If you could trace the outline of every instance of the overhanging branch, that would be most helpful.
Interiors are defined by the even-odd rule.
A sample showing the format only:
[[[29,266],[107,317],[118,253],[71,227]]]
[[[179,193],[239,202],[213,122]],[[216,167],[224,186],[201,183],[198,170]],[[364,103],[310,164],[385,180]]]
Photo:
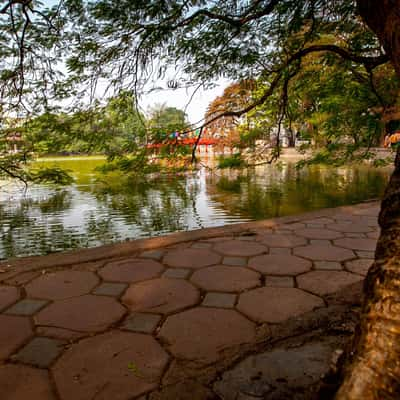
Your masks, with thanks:
[[[239,117],[247,113],[258,106],[262,104],[273,94],[281,79],[283,74],[283,71],[293,64],[309,54],[317,52],[329,52],[334,53],[347,60],[353,61],[357,63],[362,64],[370,70],[389,61],[388,57],[385,55],[381,55],[374,57],[367,57],[354,54],[345,49],[335,45],[312,45],[298,51],[288,58],[286,62],[275,71],[277,74],[269,87],[260,98],[240,110],[232,111],[225,111],[219,114],[202,124],[202,128],[223,117]],[[290,73],[290,79],[296,74]],[[289,82],[285,79],[286,88]]]

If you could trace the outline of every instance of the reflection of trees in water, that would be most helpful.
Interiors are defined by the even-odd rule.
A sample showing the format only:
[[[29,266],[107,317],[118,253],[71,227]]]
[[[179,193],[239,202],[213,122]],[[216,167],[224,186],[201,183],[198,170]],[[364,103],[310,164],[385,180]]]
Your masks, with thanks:
[[[31,203],[33,207],[38,207],[43,214],[50,214],[59,213],[67,210],[71,208],[72,200],[72,195],[69,191],[65,190],[57,190],[49,197],[43,200],[26,200]]]
[[[388,171],[364,167],[340,168],[314,166],[297,170],[293,164],[271,166],[245,171],[223,171],[216,176],[211,174],[207,180],[207,191],[212,199],[217,202],[230,214],[259,219],[299,213],[320,208],[331,207],[359,202],[366,199],[378,198],[382,195],[388,176]]]
[[[181,176],[169,176],[156,179],[137,179],[120,177],[116,180],[110,180],[94,187],[94,193],[98,201],[103,203],[117,211],[128,225],[140,228],[141,235],[145,236],[188,229],[190,213],[196,215],[195,200],[199,190],[199,184],[196,180]]]
[[[0,203],[0,258],[41,254],[84,247],[88,247],[120,241],[127,237],[149,236],[162,233],[188,229],[190,218],[196,218],[195,201],[200,187],[196,180],[185,177],[162,178],[155,180],[134,180],[120,176],[103,184],[82,186],[78,189],[97,199],[96,209],[88,212],[77,227],[66,226],[64,218],[72,208],[74,193],[70,188],[65,190],[44,190],[39,198],[28,197],[12,202]],[[70,215],[74,215],[72,210]]]
[[[58,190],[43,189],[30,198],[0,203],[0,257],[24,256],[98,245],[120,241],[126,238],[149,236],[202,226],[202,220],[212,221],[214,214],[209,217],[199,216],[195,207],[199,202],[202,182],[195,176],[174,176],[155,179],[133,179],[127,176],[116,175],[105,178],[102,183]],[[206,189],[211,206],[223,210],[223,215],[238,216],[247,219],[259,219],[302,212],[314,209],[352,203],[381,196],[387,177],[387,171],[363,167],[359,168],[324,168],[315,166],[297,171],[294,166],[289,164],[252,169],[247,171],[230,170],[219,171],[217,175],[206,175]],[[69,226],[66,218],[78,219],[77,225]]]
[[[109,228],[109,221],[89,221],[85,230],[89,233],[83,235],[74,228],[66,227],[63,220],[63,216],[71,207],[73,194],[68,190],[56,190],[52,192],[46,192],[46,195],[39,199],[27,198],[5,204],[0,204],[0,216],[1,220],[0,231],[0,258],[8,258],[18,256],[37,255],[83,247],[88,247],[92,240],[97,244],[106,243],[103,239],[104,233]]]
[[[6,204],[0,204],[0,216],[1,220],[0,231],[0,236],[2,252],[1,257],[7,258],[17,256],[39,254],[44,254],[53,251],[63,250],[76,247],[80,245],[74,236],[73,230],[65,228],[61,220],[57,222],[57,215],[71,207],[71,194],[65,190],[61,190],[48,194],[42,199],[23,198],[16,201],[10,201]],[[39,218],[52,215],[51,224],[46,224],[38,223]]]

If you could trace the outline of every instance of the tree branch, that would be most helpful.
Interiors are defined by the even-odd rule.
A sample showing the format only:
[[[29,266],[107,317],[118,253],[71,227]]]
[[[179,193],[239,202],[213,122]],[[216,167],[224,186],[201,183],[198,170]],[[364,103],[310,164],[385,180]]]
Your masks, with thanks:
[[[221,15],[205,9],[201,9],[193,13],[193,14],[174,26],[173,29],[186,26],[188,25],[198,17],[203,16],[213,20],[218,20],[226,23],[234,27],[239,28],[245,24],[253,20],[260,18],[269,14],[273,11],[275,7],[279,4],[280,0],[272,0],[261,10],[253,14],[249,14],[263,1],[258,0],[247,10],[240,15],[236,17],[230,17],[226,15]]]
[[[285,64],[274,70],[277,74],[269,87],[259,99],[240,110],[232,111],[226,111],[221,113],[202,124],[202,127],[209,125],[220,118],[225,117],[239,117],[247,113],[256,107],[262,104],[273,94],[275,89],[278,85],[283,75],[283,71],[295,62],[300,60],[307,55],[316,52],[332,52],[340,56],[345,59],[365,65],[370,69],[374,68],[389,61],[388,57],[386,55],[382,55],[375,57],[365,57],[356,55],[341,47],[334,45],[313,45],[298,51],[289,57]],[[289,75],[289,80],[294,76],[292,71]],[[288,82],[286,79],[286,91]]]
[[[389,57],[385,54],[377,56],[373,56],[369,57],[365,56],[360,56],[350,52],[343,48],[336,45],[328,45],[312,45],[300,50],[292,55],[289,59],[288,64],[289,64],[293,61],[300,59],[308,54],[315,52],[329,52],[334,53],[340,56],[344,59],[358,63],[363,64],[366,68],[373,69],[380,65],[387,63],[389,61]]]

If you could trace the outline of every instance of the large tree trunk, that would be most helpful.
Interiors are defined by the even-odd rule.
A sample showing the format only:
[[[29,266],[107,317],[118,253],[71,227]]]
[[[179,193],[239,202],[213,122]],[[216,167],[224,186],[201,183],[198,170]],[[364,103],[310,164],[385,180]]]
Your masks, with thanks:
[[[395,162],[395,168],[390,180],[383,199],[379,219],[381,234],[377,244],[375,255],[375,261],[366,278],[364,288],[364,302],[360,323],[354,338],[352,350],[349,355],[349,362],[345,369],[344,381],[336,396],[336,400],[367,400],[400,399],[400,150],[398,150]],[[383,47],[393,63],[397,74],[400,78],[400,0],[357,0],[360,14],[369,27],[376,33]]]

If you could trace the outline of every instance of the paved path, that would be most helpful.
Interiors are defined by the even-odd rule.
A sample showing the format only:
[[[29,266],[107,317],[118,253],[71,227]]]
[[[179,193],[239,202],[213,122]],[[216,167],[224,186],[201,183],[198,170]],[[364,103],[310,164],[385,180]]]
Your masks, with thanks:
[[[71,400],[107,399],[112,400],[171,398],[185,397],[181,389],[171,397],[162,394],[165,387],[184,381],[207,369],[212,373],[227,369],[233,361],[269,336],[273,327],[282,326],[304,314],[331,307],[331,296],[347,286],[360,282],[371,264],[378,234],[377,219],[378,203],[366,203],[361,205],[321,211],[298,216],[207,230],[66,254],[18,260],[0,264],[0,397],[5,400]],[[210,398],[202,392],[196,398]]]

